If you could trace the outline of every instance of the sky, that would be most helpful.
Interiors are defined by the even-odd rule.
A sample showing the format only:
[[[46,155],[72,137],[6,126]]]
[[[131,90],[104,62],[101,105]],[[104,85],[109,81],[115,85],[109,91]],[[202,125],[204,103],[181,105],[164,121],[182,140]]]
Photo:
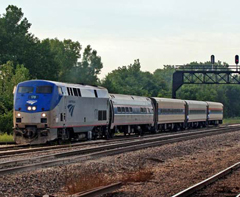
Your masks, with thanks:
[[[212,54],[215,54],[215,60],[220,60],[234,66],[234,57],[236,54],[240,55],[240,0],[197,0],[123,0],[119,1],[109,0],[43,0],[39,1],[27,0],[0,0],[0,15],[4,14],[5,10],[8,5],[15,5],[23,10],[24,15],[32,25],[29,31],[40,39],[50,38],[67,39],[71,39],[74,41],[79,41],[83,49],[90,44],[93,49],[97,50],[98,54],[102,58],[103,68],[99,78],[103,78],[106,74],[119,67],[131,64],[136,59],[140,60],[142,70],[153,72],[164,65],[180,65],[189,63],[194,61],[201,62],[209,61]]]

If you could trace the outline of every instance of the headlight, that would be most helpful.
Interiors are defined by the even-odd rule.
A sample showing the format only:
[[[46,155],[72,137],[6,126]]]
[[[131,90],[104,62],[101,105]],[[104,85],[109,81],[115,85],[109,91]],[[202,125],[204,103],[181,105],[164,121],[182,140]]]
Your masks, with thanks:
[[[34,112],[36,110],[36,106],[33,106],[32,109]]]
[[[31,111],[32,109],[30,105],[29,107],[28,105],[27,110]]]
[[[42,117],[46,117],[46,114],[44,113],[42,113]]]
[[[20,117],[22,115],[19,113],[17,113],[17,116]]]

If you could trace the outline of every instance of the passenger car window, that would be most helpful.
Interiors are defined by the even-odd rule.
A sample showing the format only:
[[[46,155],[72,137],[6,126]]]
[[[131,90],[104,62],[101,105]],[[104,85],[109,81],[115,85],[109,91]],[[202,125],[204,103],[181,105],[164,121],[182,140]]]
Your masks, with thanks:
[[[121,112],[121,108],[119,107],[117,107],[117,111],[120,112]]]

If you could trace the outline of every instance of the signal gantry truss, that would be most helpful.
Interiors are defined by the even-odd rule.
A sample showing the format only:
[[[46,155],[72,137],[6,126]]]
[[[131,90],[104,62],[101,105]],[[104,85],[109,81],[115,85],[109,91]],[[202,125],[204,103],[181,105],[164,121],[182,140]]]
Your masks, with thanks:
[[[192,67],[186,66],[178,66],[177,65],[176,70],[173,74],[172,93],[172,98],[176,98],[176,91],[184,84],[240,84],[240,70],[238,67],[234,66],[223,67],[223,66],[219,67],[210,65],[204,66],[190,66]]]

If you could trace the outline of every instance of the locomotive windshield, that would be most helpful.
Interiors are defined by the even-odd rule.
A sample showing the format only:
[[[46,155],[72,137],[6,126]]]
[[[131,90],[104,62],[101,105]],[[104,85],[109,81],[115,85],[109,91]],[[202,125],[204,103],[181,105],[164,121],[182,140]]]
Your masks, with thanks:
[[[36,89],[36,93],[47,94],[53,93],[52,92],[52,86],[38,86]]]
[[[18,89],[18,93],[33,93],[34,88],[29,86],[20,86]]]

